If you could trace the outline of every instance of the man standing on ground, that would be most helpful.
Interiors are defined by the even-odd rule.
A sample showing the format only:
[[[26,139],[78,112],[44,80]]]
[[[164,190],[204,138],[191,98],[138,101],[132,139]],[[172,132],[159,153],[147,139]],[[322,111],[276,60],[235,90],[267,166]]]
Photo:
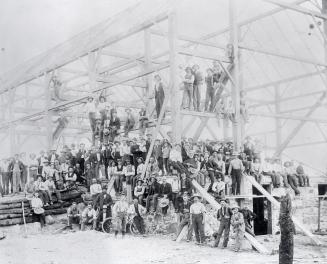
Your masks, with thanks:
[[[201,196],[198,194],[194,194],[192,198],[193,198],[194,202],[190,207],[191,223],[193,226],[196,239],[196,244],[203,244],[205,241],[204,227],[205,219],[205,208],[204,204],[200,202]]]
[[[230,225],[230,220],[232,215],[232,211],[227,205],[227,201],[224,199],[223,198],[220,202],[221,207],[218,211],[217,214],[217,218],[220,222],[219,228],[217,233],[217,237],[215,238],[214,247],[218,247],[222,234],[224,233],[223,249],[224,248],[226,248],[228,244],[229,239]]]

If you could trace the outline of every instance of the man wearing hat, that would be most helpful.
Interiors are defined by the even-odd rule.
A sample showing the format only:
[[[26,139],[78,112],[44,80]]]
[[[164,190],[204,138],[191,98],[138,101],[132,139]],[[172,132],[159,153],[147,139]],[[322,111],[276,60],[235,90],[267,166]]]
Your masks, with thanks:
[[[130,108],[126,108],[125,110],[126,114],[126,119],[124,127],[124,133],[125,137],[128,137],[129,132],[134,128],[135,123],[135,119]]]
[[[230,222],[232,214],[232,210],[227,206],[227,202],[226,199],[221,199],[220,202],[221,207],[218,211],[217,214],[217,218],[220,222],[219,228],[215,240],[213,247],[218,247],[222,234],[224,233],[223,249],[224,248],[226,248],[228,244],[229,238],[230,226]]]
[[[240,195],[240,189],[242,174],[244,167],[242,162],[239,158],[238,155],[240,155],[236,152],[233,152],[233,158],[230,163],[228,173],[229,176],[231,176],[232,182],[232,193],[235,195]]]
[[[145,190],[145,186],[142,184],[144,183],[142,179],[139,179],[136,181],[136,185],[134,189],[134,197],[138,199],[139,203],[141,204],[143,203],[143,199]]]
[[[111,217],[112,215],[111,210],[111,206],[113,203],[113,201],[110,195],[110,194],[107,193],[107,186],[103,186],[102,189],[102,193],[99,194],[96,199],[94,205],[94,209],[99,211],[98,217],[98,221],[102,220],[102,222],[105,218],[103,217]]]
[[[184,193],[183,196],[183,202],[179,204],[180,205],[176,208],[177,210],[177,212],[180,218],[180,222],[178,227],[176,239],[175,240],[177,239],[184,227],[184,226],[188,225],[187,239],[186,241],[188,242],[192,240],[193,227],[191,224],[190,215],[190,211],[191,203],[189,200],[189,195],[186,193]]]
[[[148,195],[146,201],[146,209],[148,213],[150,210],[151,201],[153,201],[153,211],[156,211],[157,207],[158,199],[158,197],[160,193],[160,185],[157,181],[156,177],[154,176],[150,176],[150,183],[148,189]]]
[[[190,67],[186,67],[185,70],[186,73],[184,77],[183,84],[184,85],[183,89],[182,108],[190,110],[192,108],[193,96],[193,90],[194,76],[192,73],[192,68]]]
[[[193,202],[193,203],[190,207],[190,213],[191,225],[193,226],[197,244],[203,244],[205,241],[204,227],[205,219],[205,214],[206,210],[204,204],[200,202],[201,197],[199,194],[195,194],[192,196]]]
[[[234,251],[237,252],[240,250],[244,236],[245,230],[245,226],[243,214],[240,212],[239,211],[239,206],[236,204],[231,207],[232,209],[232,214],[233,212],[231,219],[232,233],[234,237],[235,242],[234,243]]]
[[[114,174],[113,174],[115,178],[114,187],[116,194],[121,193],[123,190],[123,175],[124,177],[123,168],[124,170],[123,164],[121,159],[118,159],[118,163],[116,167],[115,166]]]
[[[118,234],[120,230],[122,234],[122,238],[123,238],[126,232],[127,215],[128,213],[129,206],[126,200],[126,194],[124,193],[123,192],[119,200],[114,204],[113,209],[114,226],[115,234],[115,238]]]
[[[132,184],[133,178],[135,175],[135,167],[132,165],[131,164],[130,160],[126,160],[126,164],[123,169],[123,173],[125,177],[126,181],[126,187],[127,197],[127,201],[129,204],[132,200],[132,189],[133,191]]]

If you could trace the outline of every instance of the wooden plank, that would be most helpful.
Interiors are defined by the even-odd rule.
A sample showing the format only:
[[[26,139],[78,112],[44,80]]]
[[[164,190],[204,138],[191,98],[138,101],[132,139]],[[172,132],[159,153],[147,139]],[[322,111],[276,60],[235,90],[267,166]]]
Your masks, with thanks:
[[[269,252],[267,248],[266,248],[261,244],[252,236],[248,233],[246,231],[244,235],[245,237],[251,244],[254,248],[258,250],[258,252],[262,253],[263,254],[269,254],[272,252]]]
[[[188,230],[188,225],[185,225],[179,235],[176,240],[176,242],[181,242],[182,239],[186,237]]]
[[[245,178],[255,187],[264,195],[265,195],[268,200],[276,206],[279,207],[280,205],[280,203],[269,193],[251,176],[249,176],[245,175]],[[292,216],[292,219],[295,225],[300,229],[301,229],[304,234],[311,238],[314,243],[318,245],[322,245],[321,241],[308,230],[296,217]]]

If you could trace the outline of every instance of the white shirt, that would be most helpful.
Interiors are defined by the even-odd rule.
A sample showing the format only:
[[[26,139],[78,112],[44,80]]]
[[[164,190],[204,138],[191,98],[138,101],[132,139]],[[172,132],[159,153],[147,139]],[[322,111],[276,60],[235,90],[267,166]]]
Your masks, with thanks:
[[[145,190],[145,187],[143,185],[139,186],[137,186],[139,185],[135,186],[134,190],[134,194],[137,198],[139,195],[143,195]]]
[[[132,165],[128,165],[130,166],[124,166],[123,169],[123,174],[126,176],[134,176],[135,174],[135,167]]]
[[[39,198],[33,197],[31,200],[31,204],[32,208],[39,208],[43,207],[43,203],[41,199]]]
[[[172,161],[176,161],[177,163],[177,161],[182,162],[182,157],[181,152],[177,151],[176,149],[172,148],[169,155],[169,159]]]
[[[204,204],[200,202],[195,202],[197,203],[193,203],[190,207],[190,213],[192,214],[196,214],[205,213],[206,209],[205,211],[205,207]]]
[[[85,107],[83,108],[87,111],[85,112],[91,113],[95,113],[96,111],[96,107],[94,102],[93,101],[91,102],[86,103]]]
[[[119,213],[127,213],[128,209],[129,209],[129,205],[128,205],[127,201],[123,201],[119,200],[121,201],[117,201],[114,205],[112,209],[114,215],[117,215]]]
[[[97,214],[95,210],[92,208],[90,209],[86,207],[83,211],[82,214],[82,218],[87,218],[87,217],[95,219],[97,218]]]
[[[142,174],[142,173],[145,169],[145,165],[142,163],[138,165],[137,168],[137,174]]]
[[[93,195],[98,194],[102,192],[102,188],[100,184],[96,183],[94,185],[93,183],[90,187],[90,194]]]
[[[53,191],[56,189],[55,184],[53,180],[52,181],[48,180],[47,179],[44,183],[46,186],[48,190]]]
[[[213,190],[218,193],[221,191],[224,191],[225,189],[225,183],[222,181],[218,182],[214,182],[213,184],[212,189]]]

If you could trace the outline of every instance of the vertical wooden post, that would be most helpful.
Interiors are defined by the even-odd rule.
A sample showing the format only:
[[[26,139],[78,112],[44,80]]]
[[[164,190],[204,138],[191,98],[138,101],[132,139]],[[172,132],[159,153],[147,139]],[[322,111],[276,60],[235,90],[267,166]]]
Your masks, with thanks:
[[[15,154],[16,150],[16,137],[15,128],[15,124],[11,123],[10,122],[9,128],[10,146],[10,155],[12,156]],[[11,122],[14,118],[14,110],[13,112],[14,104],[13,106],[14,102],[16,88],[12,89],[11,89],[9,93],[9,119]]]
[[[175,9],[173,12],[169,14],[168,22],[169,40],[169,46],[170,52],[169,56],[170,64],[170,98],[172,113],[172,139],[174,143],[180,143],[181,139],[182,121],[180,111],[180,95],[178,85],[178,72],[177,61],[178,53],[177,46],[178,36],[178,31],[177,14]]]
[[[151,35],[150,28],[149,30],[148,28],[144,30],[144,42],[145,62],[145,70],[148,70],[152,68],[152,55],[151,48],[152,50],[151,39]],[[146,87],[145,91],[146,103],[146,108],[147,114],[150,114],[151,112],[151,103],[150,99],[151,93],[151,88],[153,85],[153,74],[148,74],[146,77]]]
[[[234,147],[235,151],[240,151],[241,147],[241,139],[240,116],[240,91],[239,76],[240,78],[239,71],[240,73],[239,66],[239,48],[238,46],[239,28],[236,21],[236,9],[235,0],[229,0],[229,9],[230,31],[230,42],[233,46],[234,62],[234,71],[232,72],[232,76],[234,81],[234,85],[232,85],[232,98],[235,109],[235,119],[233,123],[233,135]]]
[[[48,110],[51,106],[51,95],[50,90],[51,74],[49,73],[45,73],[44,78],[45,99],[45,120],[44,118],[46,129],[46,143],[47,149],[49,152],[52,147],[53,142],[52,127],[52,112]]]
[[[275,120],[276,138],[276,150],[278,150],[282,142],[281,133],[282,128],[281,119],[277,118]],[[281,98],[280,93],[280,89],[279,85],[277,85],[274,87],[275,91],[275,111],[277,115],[279,114],[281,110],[280,105],[280,100]]]
[[[327,0],[321,0],[322,2],[322,11],[321,9],[322,14],[327,15]],[[325,62],[327,62],[327,45],[326,38],[324,38],[324,50]],[[323,27],[324,33],[327,37],[327,20],[323,20]]]

